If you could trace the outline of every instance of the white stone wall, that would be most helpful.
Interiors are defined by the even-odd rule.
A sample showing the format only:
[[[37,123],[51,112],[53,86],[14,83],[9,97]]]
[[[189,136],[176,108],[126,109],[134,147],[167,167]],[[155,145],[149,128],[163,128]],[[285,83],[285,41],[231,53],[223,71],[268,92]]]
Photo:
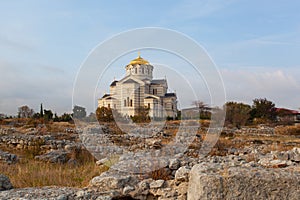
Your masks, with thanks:
[[[156,117],[160,118],[163,117],[163,111],[161,103],[161,99],[160,98],[158,99],[152,98],[148,98],[144,100],[144,106],[149,107],[150,104],[149,116],[152,117],[150,118]]]
[[[177,116],[177,101],[175,97],[172,97],[168,98],[164,98],[163,101],[164,108],[166,112],[166,116],[173,117],[171,118],[176,118]]]
[[[130,65],[126,66],[126,76],[132,75],[133,76],[141,80],[146,79],[152,80],[153,76],[153,66],[151,65],[141,65],[137,64],[135,65]]]
[[[110,94],[112,95],[116,93],[116,86],[110,86]]]
[[[150,90],[150,94],[157,95],[155,96],[160,96],[160,97],[165,95],[167,91],[167,87],[162,85],[151,85]]]

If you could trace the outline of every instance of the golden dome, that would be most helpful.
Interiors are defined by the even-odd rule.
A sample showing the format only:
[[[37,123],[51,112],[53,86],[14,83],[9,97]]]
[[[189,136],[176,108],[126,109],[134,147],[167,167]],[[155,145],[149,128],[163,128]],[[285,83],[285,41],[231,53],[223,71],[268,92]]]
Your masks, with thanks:
[[[149,64],[149,62],[141,57],[139,53],[138,56],[138,57],[134,59],[131,61],[130,61],[129,65],[137,65],[135,64],[144,65]]]

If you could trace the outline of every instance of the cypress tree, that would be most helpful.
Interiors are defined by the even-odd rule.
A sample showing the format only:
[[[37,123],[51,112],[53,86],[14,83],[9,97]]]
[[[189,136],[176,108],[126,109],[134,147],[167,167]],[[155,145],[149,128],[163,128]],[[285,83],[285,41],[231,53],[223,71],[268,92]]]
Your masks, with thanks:
[[[42,118],[44,116],[43,111],[43,106],[41,102],[40,111],[40,117]]]

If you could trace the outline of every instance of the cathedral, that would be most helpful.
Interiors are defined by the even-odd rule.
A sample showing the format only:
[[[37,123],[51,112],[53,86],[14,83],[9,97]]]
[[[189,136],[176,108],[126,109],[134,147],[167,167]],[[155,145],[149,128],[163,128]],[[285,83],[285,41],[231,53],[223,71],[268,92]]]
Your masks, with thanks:
[[[177,116],[177,97],[175,93],[168,93],[168,85],[166,79],[153,79],[153,72],[154,68],[148,61],[144,59],[139,55],[136,59],[132,60],[129,64],[125,66],[126,72],[125,77],[118,81],[114,80],[110,85],[110,94],[104,94],[104,96],[98,100],[98,107],[106,107],[117,110],[121,114],[124,116],[133,116],[138,115],[139,111],[141,107],[145,107],[149,108],[149,117],[154,118],[162,118],[166,117],[175,119]]]

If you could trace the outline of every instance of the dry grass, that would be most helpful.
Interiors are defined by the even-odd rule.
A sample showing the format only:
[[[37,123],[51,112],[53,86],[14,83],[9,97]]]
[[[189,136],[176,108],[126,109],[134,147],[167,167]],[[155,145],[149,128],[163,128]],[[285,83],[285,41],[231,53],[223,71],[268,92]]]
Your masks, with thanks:
[[[65,132],[66,128],[67,128],[71,129],[69,128],[75,129],[75,125],[71,123],[67,122],[51,122],[47,124],[46,123],[47,129],[47,131],[50,132]]]
[[[228,150],[232,148],[242,148],[246,146],[247,145],[247,141],[240,141],[229,139],[226,137],[220,137],[219,139],[209,154],[211,156],[224,156],[228,154]]]
[[[267,141],[271,143],[299,143],[300,145],[300,138],[298,138],[292,135],[281,135],[273,134],[275,135],[267,136],[261,135],[257,136],[253,135],[239,135],[238,138],[245,141],[255,141],[253,140],[260,141],[267,142]]]
[[[170,180],[172,178],[171,174],[171,170],[169,170],[165,168],[160,168],[162,169],[155,170],[151,172],[148,174],[149,178],[152,178],[154,180]]]
[[[12,183],[15,188],[31,187],[52,186],[50,185],[73,187],[83,187],[88,185],[89,180],[107,170],[107,167],[100,167],[95,165],[95,163],[89,162],[79,166],[73,166],[58,164],[51,164],[37,161],[33,160],[22,160],[14,165],[9,165],[4,163],[0,163],[0,173],[7,175],[10,179]]]
[[[75,187],[83,187],[87,186],[90,180],[94,177],[99,175],[103,172],[108,170],[108,166],[96,166],[94,157],[85,149],[78,150],[74,150],[68,157],[77,161],[77,164],[56,164],[43,162],[34,160],[34,156],[41,154],[38,148],[22,150],[13,149],[1,146],[1,149],[18,155],[20,159],[16,164],[9,165],[5,163],[0,163],[0,174],[4,174],[8,176],[12,183],[15,188],[49,186],[54,185],[58,186]]]
[[[263,154],[270,153],[272,151],[287,151],[291,150],[294,146],[282,144],[283,143],[273,143],[269,145],[264,145],[264,149],[263,147],[262,152]],[[297,145],[300,147],[300,144]]]
[[[281,127],[276,127],[275,132],[276,134],[285,135],[293,135],[300,136],[300,127],[298,126],[279,126]]]

